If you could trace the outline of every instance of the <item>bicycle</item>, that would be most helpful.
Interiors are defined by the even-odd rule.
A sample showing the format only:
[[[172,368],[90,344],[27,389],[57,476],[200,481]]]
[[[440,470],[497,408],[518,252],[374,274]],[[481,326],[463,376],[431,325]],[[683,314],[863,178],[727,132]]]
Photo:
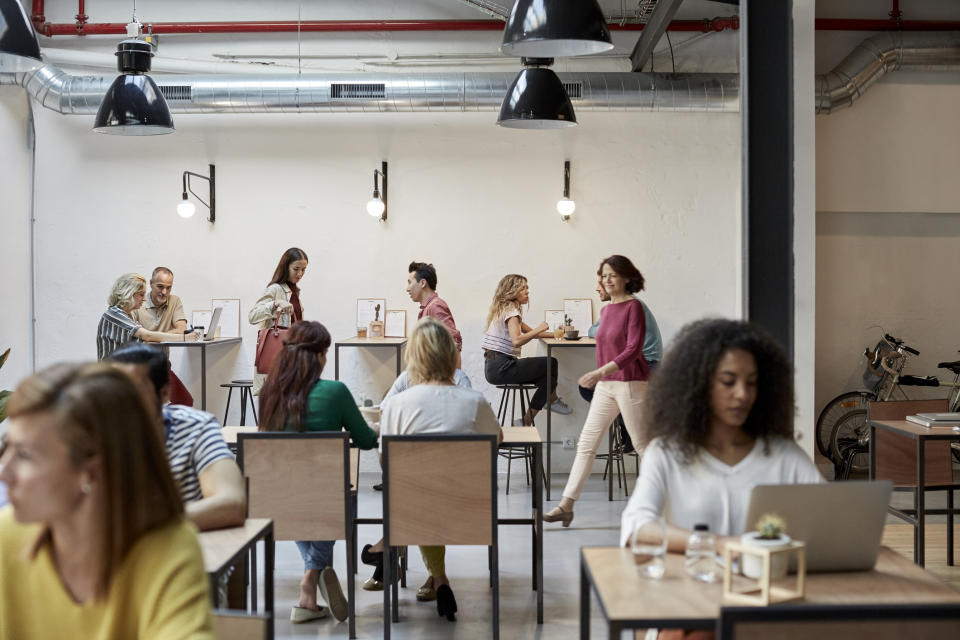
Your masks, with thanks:
[[[910,399],[902,387],[911,386],[937,387],[948,386],[953,388],[948,401],[949,411],[957,411],[960,407],[960,361],[939,363],[938,367],[951,371],[955,376],[953,382],[942,381],[935,376],[922,377],[902,373],[907,360],[907,354],[919,355],[918,351],[906,345],[904,341],[885,334],[873,350],[866,348],[863,354],[868,363],[863,377],[865,389],[843,393],[828,402],[818,417],[815,432],[818,450],[839,465],[844,457],[844,453],[850,446],[859,444],[865,447],[869,432],[866,426],[867,402],[892,400],[896,391],[905,399]],[[859,471],[868,468],[869,458],[867,452],[857,452],[849,462],[849,469]]]

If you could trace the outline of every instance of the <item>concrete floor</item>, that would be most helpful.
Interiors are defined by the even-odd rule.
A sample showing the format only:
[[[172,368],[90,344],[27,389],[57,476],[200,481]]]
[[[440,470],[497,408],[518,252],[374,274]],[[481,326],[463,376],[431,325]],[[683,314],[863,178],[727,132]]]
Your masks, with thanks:
[[[569,528],[544,523],[544,625],[536,625],[536,593],[531,589],[530,528],[522,526],[500,526],[500,629],[502,638],[575,638],[579,632],[579,550],[581,546],[617,544],[620,516],[627,499],[622,490],[615,490],[613,503],[607,501],[606,484],[594,475],[588,482],[575,511],[576,517]],[[392,625],[393,638],[422,640],[491,637],[492,592],[488,587],[486,552],[484,547],[449,547],[446,558],[447,572],[459,606],[456,623],[437,616],[435,603],[420,603],[415,600],[416,590],[428,576],[417,549],[411,549],[407,589],[400,589],[400,622]],[[303,564],[293,542],[281,542],[276,544],[275,610],[277,638],[347,638],[347,623],[329,618],[299,625],[289,623],[290,607],[296,603]],[[382,592],[364,592],[359,586],[372,572],[372,568],[361,565],[357,580],[357,638],[381,638],[383,634]],[[520,470],[514,469],[510,496],[504,496],[505,477],[501,474],[500,517],[525,517],[529,512],[531,495]],[[380,474],[361,474],[359,504],[361,517],[380,517],[381,494],[370,489]],[[346,592],[346,564],[343,542],[336,543],[333,565]],[[380,527],[362,526],[359,532],[360,545],[375,542],[381,535]],[[606,637],[607,629],[594,603],[592,637]],[[567,476],[553,475],[553,497],[559,498]],[[636,477],[629,475],[631,489]],[[548,510],[557,503],[547,503]]]

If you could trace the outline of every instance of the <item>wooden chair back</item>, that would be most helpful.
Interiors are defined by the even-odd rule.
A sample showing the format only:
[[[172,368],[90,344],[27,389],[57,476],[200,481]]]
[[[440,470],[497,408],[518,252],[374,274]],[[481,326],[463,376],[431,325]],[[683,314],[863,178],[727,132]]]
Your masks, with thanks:
[[[384,530],[390,546],[415,545],[493,545],[496,538],[497,516],[496,456],[497,448],[496,435],[450,435],[426,436],[383,436]]]
[[[890,479],[896,486],[916,486],[917,475],[916,440],[881,429],[877,429],[875,437],[876,457],[875,479]],[[885,421],[904,420],[906,416],[926,412],[945,412],[949,408],[947,399],[918,400],[875,402],[868,402],[868,420]],[[925,442],[925,482],[927,486],[952,483],[951,456],[949,442],[944,441]]]
[[[726,607],[721,609],[716,632],[717,640],[756,640],[774,638],[781,640],[805,640],[813,637],[819,640],[892,640],[906,638],[960,638],[960,605],[955,604],[908,605],[795,605],[783,607]]]
[[[271,619],[270,614],[250,614],[242,611],[224,610],[214,610],[214,621],[215,639],[220,640],[267,640]]]
[[[239,433],[238,462],[247,480],[248,498],[248,518],[271,518],[274,522],[275,540],[346,540],[348,527],[347,514],[350,465],[348,447],[348,434],[341,432],[292,433],[288,432]]]

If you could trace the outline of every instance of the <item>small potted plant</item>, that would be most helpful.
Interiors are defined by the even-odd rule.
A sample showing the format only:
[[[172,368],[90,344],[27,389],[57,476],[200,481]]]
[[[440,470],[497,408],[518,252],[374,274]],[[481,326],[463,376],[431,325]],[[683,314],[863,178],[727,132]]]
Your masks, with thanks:
[[[579,338],[579,332],[573,324],[571,318],[564,313],[564,322],[563,329],[565,338],[573,340]]]
[[[12,392],[8,390],[0,390],[0,424],[6,419],[6,407],[7,401]],[[2,368],[10,353],[10,347],[0,356],[0,368]]]
[[[786,522],[776,514],[769,513],[762,515],[756,524],[756,530],[745,533],[741,536],[741,543],[745,546],[761,547],[770,550],[777,550],[790,544],[791,538],[786,535]],[[763,571],[763,561],[761,556],[748,553],[744,553],[742,557],[742,573],[749,578],[760,578]],[[787,575],[788,563],[788,557],[784,555],[773,555],[771,559],[771,578],[779,578]]]
[[[384,335],[384,322],[379,320],[379,316],[381,308],[380,304],[377,304],[374,309],[375,311],[375,317],[374,321],[371,321],[369,327],[369,337],[375,337],[382,338]]]

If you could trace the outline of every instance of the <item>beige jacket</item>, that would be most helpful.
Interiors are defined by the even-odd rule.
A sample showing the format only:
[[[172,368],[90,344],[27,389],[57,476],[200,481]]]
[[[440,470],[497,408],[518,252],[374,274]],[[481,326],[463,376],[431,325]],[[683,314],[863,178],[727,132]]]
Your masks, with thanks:
[[[277,302],[289,302],[292,291],[288,285],[275,283],[268,286],[261,296],[251,308],[248,314],[248,320],[250,324],[256,325],[261,329],[273,326]],[[255,371],[252,390],[254,395],[258,395],[264,383],[266,376]],[[280,314],[278,324],[282,327],[291,327],[292,314],[288,312]]]

